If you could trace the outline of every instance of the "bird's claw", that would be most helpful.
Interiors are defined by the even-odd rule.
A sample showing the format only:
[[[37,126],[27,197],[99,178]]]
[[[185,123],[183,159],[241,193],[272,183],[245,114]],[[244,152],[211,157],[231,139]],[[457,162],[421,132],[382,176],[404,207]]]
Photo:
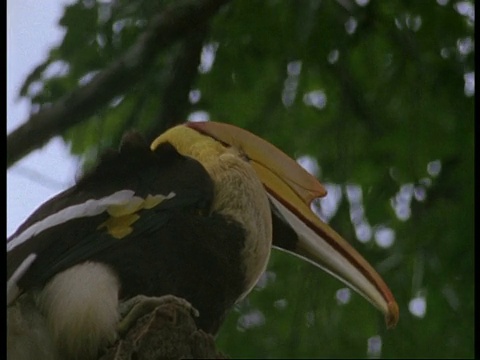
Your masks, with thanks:
[[[199,316],[199,312],[189,302],[184,299],[176,297],[172,295],[167,295],[159,297],[150,297],[142,295],[138,295],[124,302],[119,305],[119,311],[121,319],[117,327],[118,335],[125,335],[135,322],[136,323],[138,319],[149,313],[159,306],[172,304],[173,305],[181,306],[189,310],[192,316],[197,317]]]

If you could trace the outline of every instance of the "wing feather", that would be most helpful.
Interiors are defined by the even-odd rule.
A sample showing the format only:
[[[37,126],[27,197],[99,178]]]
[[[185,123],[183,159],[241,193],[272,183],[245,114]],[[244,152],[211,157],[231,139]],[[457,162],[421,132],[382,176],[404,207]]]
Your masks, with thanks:
[[[101,159],[96,167],[73,186],[50,200],[36,210],[7,241],[7,260],[8,298],[12,301],[24,290],[37,286],[41,286],[58,272],[76,264],[95,258],[95,255],[115,246],[122,246],[122,242],[135,241],[145,235],[151,237],[168,222],[173,212],[208,212],[213,198],[213,183],[205,169],[197,161],[179,154],[172,145],[166,143],[151,151],[148,145],[135,134],[128,134],[124,139],[119,151],[109,151]]]

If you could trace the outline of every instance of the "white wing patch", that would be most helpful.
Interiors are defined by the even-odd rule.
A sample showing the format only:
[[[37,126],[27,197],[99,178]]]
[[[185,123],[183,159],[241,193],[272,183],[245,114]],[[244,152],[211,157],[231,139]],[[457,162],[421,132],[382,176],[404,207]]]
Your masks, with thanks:
[[[70,206],[59,211],[32,225],[24,231],[7,243],[7,251],[10,251],[30,238],[48,229],[76,218],[89,217],[98,215],[105,211],[112,205],[123,205],[129,203],[134,197],[134,191],[130,190],[122,190],[101,199],[92,199],[80,204]]]
[[[7,243],[7,253],[30,238],[48,229],[73,219],[96,216],[106,211],[113,217],[119,217],[125,215],[131,214],[141,209],[151,209],[163,201],[174,197],[176,193],[172,192],[165,196],[161,194],[153,195],[149,195],[144,199],[135,195],[134,191],[130,190],[121,190],[110,195],[99,199],[91,199],[81,204],[73,205],[63,209],[58,212],[47,217],[40,221],[33,224],[24,231]]]
[[[20,290],[17,284],[19,280],[28,269],[35,259],[36,259],[37,255],[32,253],[26,257],[20,265],[15,271],[7,282],[7,306],[16,298],[20,291]]]

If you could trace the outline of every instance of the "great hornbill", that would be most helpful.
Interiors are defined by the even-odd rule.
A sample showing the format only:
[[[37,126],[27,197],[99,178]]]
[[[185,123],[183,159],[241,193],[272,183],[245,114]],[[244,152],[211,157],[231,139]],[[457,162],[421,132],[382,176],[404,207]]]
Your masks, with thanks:
[[[308,260],[349,285],[385,314],[388,327],[398,321],[398,307],[388,287],[367,261],[330,227],[319,219],[309,207],[312,200],[326,194],[322,185],[283,152],[255,135],[234,126],[215,122],[200,122],[179,125],[162,134],[149,146],[138,133],[130,132],[125,135],[118,151],[111,150],[104,153],[96,166],[73,186],[40,206],[7,241],[7,353],[9,359],[95,359],[100,349],[114,341],[119,320],[119,303],[139,295],[157,297],[169,294],[184,298],[199,310],[198,327],[212,334],[216,333],[227,311],[250,292],[267,265],[272,245]]]

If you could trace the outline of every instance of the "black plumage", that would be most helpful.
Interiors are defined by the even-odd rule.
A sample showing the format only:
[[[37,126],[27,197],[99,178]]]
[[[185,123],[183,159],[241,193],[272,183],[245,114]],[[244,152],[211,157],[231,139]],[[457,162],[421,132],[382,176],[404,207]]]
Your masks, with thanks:
[[[190,301],[199,311],[198,326],[206,331],[215,332],[218,328],[226,310],[230,308],[243,290],[243,272],[240,255],[245,235],[242,226],[228,217],[210,212],[213,196],[213,183],[205,169],[195,160],[179,154],[171,144],[165,143],[152,151],[137,133],[129,133],[124,138],[119,151],[109,151],[104,154],[96,167],[78,181],[76,185],[55,197],[39,208],[17,231],[13,238],[33,224],[66,207],[102,197],[120,190],[130,189],[140,196],[175,193],[174,197],[163,202],[152,209],[143,209],[138,212],[139,218],[133,225],[132,233],[121,239],[116,239],[99,226],[108,218],[108,214],[102,213],[94,217],[73,219],[42,232],[37,236],[13,249],[8,258],[8,278],[28,253],[37,253],[37,259],[21,279],[18,284],[23,291],[42,287],[56,274],[76,264],[88,261],[94,261],[106,264],[113,269],[121,284],[119,299],[127,299],[139,294],[149,296],[176,295]]]

